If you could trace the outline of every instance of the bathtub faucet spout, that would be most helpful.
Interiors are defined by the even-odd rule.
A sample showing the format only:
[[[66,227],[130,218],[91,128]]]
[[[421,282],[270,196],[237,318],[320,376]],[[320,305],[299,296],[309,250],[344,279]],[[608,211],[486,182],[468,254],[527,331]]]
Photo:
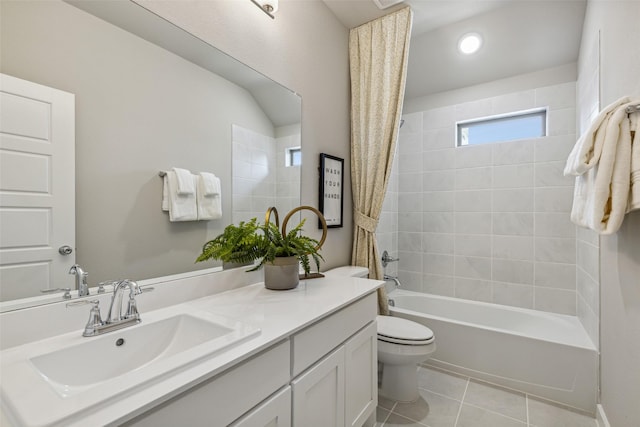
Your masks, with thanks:
[[[402,287],[401,286],[400,282],[397,276],[392,276],[384,274],[383,279],[386,281],[393,281],[395,284],[396,288]]]

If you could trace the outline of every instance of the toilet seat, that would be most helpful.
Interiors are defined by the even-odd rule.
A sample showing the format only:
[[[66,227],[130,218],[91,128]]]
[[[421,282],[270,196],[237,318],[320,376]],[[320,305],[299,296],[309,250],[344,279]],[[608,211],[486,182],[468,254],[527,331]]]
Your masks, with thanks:
[[[390,316],[377,316],[377,334],[380,341],[401,345],[412,345],[414,346],[427,345],[434,341],[434,333],[427,327],[418,323],[406,319]]]

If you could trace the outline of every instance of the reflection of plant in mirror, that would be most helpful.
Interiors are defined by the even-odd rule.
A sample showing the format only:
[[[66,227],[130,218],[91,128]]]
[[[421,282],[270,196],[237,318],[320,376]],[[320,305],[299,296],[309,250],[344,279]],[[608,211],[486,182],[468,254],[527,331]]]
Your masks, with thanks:
[[[287,233],[283,232],[273,223],[260,224],[255,217],[247,222],[242,221],[237,225],[232,224],[226,227],[223,233],[205,244],[200,255],[195,262],[200,262],[213,259],[229,262],[245,264],[256,260],[260,260],[259,264],[247,271],[254,271],[262,268],[265,263],[272,263],[278,257],[296,257],[308,276],[311,268],[309,257],[310,255],[319,271],[320,261],[325,259],[319,254],[319,242],[312,238],[301,234],[305,221],[304,219],[294,228]]]

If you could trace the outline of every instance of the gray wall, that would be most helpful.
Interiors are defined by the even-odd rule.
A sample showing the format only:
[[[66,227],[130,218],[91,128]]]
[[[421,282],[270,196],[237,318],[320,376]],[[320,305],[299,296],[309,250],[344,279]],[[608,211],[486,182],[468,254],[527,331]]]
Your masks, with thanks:
[[[301,1],[281,0],[279,9],[273,21],[249,1],[188,1],[172,2],[153,0],[137,0],[144,6],[296,92],[302,96],[302,131],[303,163],[301,181],[301,204],[318,207],[318,168],[320,152],[345,158],[344,228],[330,229],[322,253],[325,259],[324,269],[346,264],[350,262],[352,232],[352,207],[350,175],[350,156],[348,31],[320,0]],[[316,220],[309,219],[307,224],[313,224]]]
[[[600,240],[600,335],[601,357],[601,402],[612,427],[636,427],[640,416],[640,370],[638,366],[640,359],[640,212],[634,212],[627,215],[620,230],[612,236],[602,236]],[[606,106],[623,95],[640,96],[640,49],[637,44],[638,36],[637,24],[640,19],[640,2],[634,1],[606,2],[589,1],[583,35],[582,57],[599,31],[601,40],[600,82],[602,106]],[[589,72],[581,65],[579,72]]]

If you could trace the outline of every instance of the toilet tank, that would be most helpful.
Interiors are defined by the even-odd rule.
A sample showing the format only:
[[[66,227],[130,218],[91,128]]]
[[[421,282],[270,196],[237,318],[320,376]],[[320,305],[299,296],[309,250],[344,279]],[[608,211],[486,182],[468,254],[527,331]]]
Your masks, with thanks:
[[[352,277],[356,277],[367,278],[369,271],[367,267],[353,266],[342,266],[323,272],[327,276],[335,276]]]

